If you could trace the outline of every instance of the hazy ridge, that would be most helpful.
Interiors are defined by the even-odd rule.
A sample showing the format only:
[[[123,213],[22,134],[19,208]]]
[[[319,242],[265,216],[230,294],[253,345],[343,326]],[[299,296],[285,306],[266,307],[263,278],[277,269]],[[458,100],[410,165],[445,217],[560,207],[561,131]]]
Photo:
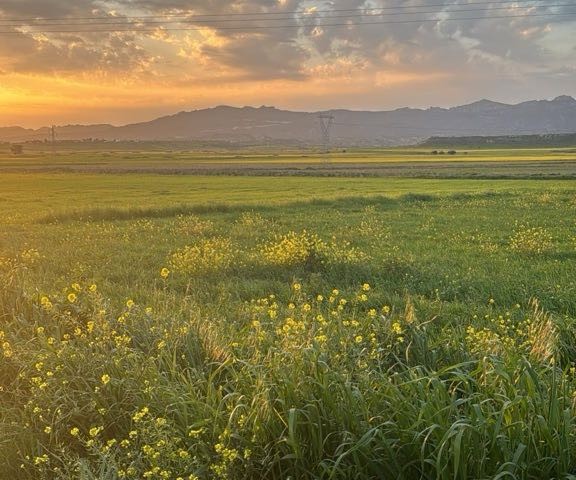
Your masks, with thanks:
[[[274,107],[247,107],[239,108],[224,106],[178,113],[146,122],[136,123],[118,127],[106,124],[57,126],[57,139],[64,140],[81,140],[90,138],[104,140],[205,140],[241,143],[265,143],[316,144],[321,143],[320,126],[318,117],[319,113],[331,113],[335,119],[332,129],[333,143],[337,145],[359,145],[372,146],[402,144],[411,144],[432,136],[492,136],[576,133],[576,99],[570,96],[560,96],[552,100],[537,100],[511,105],[485,100],[451,108],[432,107],[427,109],[402,108],[391,111],[355,111],[338,109],[325,112],[300,112],[281,110]],[[19,127],[2,127],[0,131],[0,142],[46,141],[50,137],[50,128],[44,127],[36,130]]]

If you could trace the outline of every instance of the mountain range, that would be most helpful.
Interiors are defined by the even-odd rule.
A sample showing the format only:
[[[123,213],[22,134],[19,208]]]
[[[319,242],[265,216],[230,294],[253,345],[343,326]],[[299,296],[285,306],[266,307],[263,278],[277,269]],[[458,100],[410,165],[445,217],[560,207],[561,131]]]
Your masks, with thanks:
[[[281,110],[274,107],[241,107],[220,106],[213,108],[182,112],[150,121],[119,126],[105,124],[56,126],[57,140],[159,141],[212,141],[241,144],[276,144],[317,145],[323,143],[319,115],[331,116],[331,140],[334,145],[378,146],[411,144],[432,136],[490,136],[571,133],[576,132],[576,98],[564,95],[551,100],[535,100],[512,105],[485,100],[450,108],[433,107],[426,109],[404,108],[388,111],[356,111],[339,109],[321,112],[301,112]],[[50,138],[50,128],[28,129],[20,127],[0,127],[0,141],[9,142],[44,141]]]

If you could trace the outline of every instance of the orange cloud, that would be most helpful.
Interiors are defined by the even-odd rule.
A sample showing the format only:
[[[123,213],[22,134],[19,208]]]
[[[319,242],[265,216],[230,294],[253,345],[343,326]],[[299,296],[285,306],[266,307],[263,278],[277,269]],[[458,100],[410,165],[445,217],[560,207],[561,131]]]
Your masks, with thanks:
[[[171,113],[184,109],[203,108],[221,104],[229,104],[238,106],[267,104],[282,107],[298,107],[310,102],[308,109],[314,109],[313,99],[318,104],[329,106],[349,106],[344,104],[337,105],[336,98],[360,96],[375,89],[408,86],[416,82],[432,82],[442,78],[441,74],[417,74],[391,71],[384,73],[364,71],[352,76],[349,69],[354,66],[344,64],[335,67],[334,71],[320,67],[310,70],[311,76],[304,80],[286,80],[282,79],[245,82],[224,79],[215,86],[207,80],[174,81],[153,79],[129,80],[102,78],[86,75],[59,77],[43,75],[8,74],[0,77],[0,125],[17,124],[36,127],[54,123],[106,123],[121,124],[150,119],[158,115]],[[330,72],[335,75],[330,80],[326,75]],[[342,82],[342,75],[347,76],[347,80]]]

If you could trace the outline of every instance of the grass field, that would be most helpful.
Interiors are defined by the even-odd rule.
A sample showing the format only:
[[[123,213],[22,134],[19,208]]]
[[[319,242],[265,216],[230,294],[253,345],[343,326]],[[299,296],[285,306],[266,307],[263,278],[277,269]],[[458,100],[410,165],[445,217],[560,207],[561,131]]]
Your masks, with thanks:
[[[0,172],[35,172],[126,173],[198,174],[227,175],[368,176],[444,178],[576,178],[576,148],[460,148],[452,155],[446,154],[451,149],[423,148],[352,149],[336,150],[327,155],[310,148],[280,150],[270,147],[266,151],[247,147],[240,150],[221,149],[189,150],[189,144],[159,145],[152,143],[141,144],[134,143],[68,144],[58,144],[53,153],[47,145],[26,145],[25,154],[18,156],[11,155],[7,146],[0,145]],[[445,153],[433,155],[432,151]]]
[[[388,178],[180,175],[141,173],[152,159],[134,163],[133,173],[54,171],[49,159],[39,156],[40,172],[23,171],[24,158],[13,160],[15,171],[0,159],[0,458],[4,461],[0,478],[13,479],[313,479],[489,479],[576,479],[576,184],[573,180]],[[70,153],[69,164],[98,161]],[[543,158],[539,161],[569,161],[569,153]],[[517,154],[508,151],[505,164],[512,164]]]

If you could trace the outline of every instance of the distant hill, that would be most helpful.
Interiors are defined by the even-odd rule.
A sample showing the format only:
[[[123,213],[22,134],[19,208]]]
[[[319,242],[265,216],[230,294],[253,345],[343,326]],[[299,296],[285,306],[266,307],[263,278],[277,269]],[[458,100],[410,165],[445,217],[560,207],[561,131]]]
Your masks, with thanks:
[[[309,145],[322,143],[318,118],[319,113],[328,113],[334,116],[332,134],[334,145],[367,146],[402,145],[416,143],[430,137],[510,136],[572,133],[576,132],[576,100],[569,96],[560,96],[552,100],[538,100],[512,105],[483,100],[466,105],[450,108],[435,107],[424,109],[403,108],[391,111],[373,111],[331,110],[327,112],[298,112],[281,110],[273,107],[249,107],[237,108],[225,106],[179,113],[150,121],[117,127],[110,125],[70,125],[57,127],[58,138],[64,140],[77,140],[90,138],[105,140],[133,140],[140,141],[163,140],[223,141],[240,144],[294,144]],[[17,127],[0,128],[0,141],[43,141],[49,137],[49,128],[30,130]]]

